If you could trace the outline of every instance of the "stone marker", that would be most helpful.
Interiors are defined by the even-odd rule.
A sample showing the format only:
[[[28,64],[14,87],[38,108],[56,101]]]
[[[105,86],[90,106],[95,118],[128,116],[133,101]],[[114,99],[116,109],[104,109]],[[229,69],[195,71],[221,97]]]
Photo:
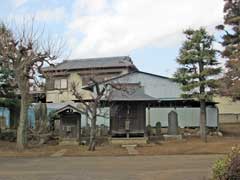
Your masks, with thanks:
[[[62,149],[58,151],[51,155],[51,157],[61,157],[65,154],[67,150],[66,149]]]
[[[178,129],[178,116],[176,111],[171,111],[170,113],[169,111],[168,118],[168,134],[171,135],[177,135],[179,134]]]
[[[135,149],[137,145],[123,145],[121,146],[126,148],[129,155],[137,155],[140,153]]]

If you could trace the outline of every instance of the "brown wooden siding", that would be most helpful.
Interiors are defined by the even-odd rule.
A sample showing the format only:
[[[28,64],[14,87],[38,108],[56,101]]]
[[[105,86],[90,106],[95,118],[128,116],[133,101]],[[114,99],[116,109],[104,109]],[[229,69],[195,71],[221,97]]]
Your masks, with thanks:
[[[145,104],[140,102],[136,103],[137,102],[133,103],[129,102],[131,103],[119,103],[110,108],[110,129],[113,135],[114,134],[122,134],[126,133],[126,130],[125,123],[128,119],[130,122],[129,133],[144,133],[145,131],[145,126],[146,122],[145,115]]]
[[[81,120],[81,116],[79,114],[71,113],[73,114],[65,113],[67,114],[64,113],[59,116],[61,116],[60,125],[61,131],[61,135],[60,133],[61,138],[74,138],[79,139],[80,135],[79,136],[80,132],[81,123],[80,125]]]

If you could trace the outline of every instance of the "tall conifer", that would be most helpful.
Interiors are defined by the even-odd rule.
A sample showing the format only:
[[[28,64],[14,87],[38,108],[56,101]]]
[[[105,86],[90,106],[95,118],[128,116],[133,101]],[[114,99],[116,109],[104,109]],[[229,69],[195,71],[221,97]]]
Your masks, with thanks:
[[[218,67],[218,63],[216,57],[216,51],[213,47],[214,36],[208,34],[206,30],[201,28],[196,30],[189,29],[183,32],[186,36],[186,40],[181,47],[179,55],[177,61],[180,66],[174,75],[175,81],[181,84],[181,89],[185,92],[181,95],[185,98],[192,98],[200,100],[200,134],[203,141],[207,142],[206,133],[206,101],[210,101],[217,85],[217,81],[213,78],[221,72],[221,67]]]

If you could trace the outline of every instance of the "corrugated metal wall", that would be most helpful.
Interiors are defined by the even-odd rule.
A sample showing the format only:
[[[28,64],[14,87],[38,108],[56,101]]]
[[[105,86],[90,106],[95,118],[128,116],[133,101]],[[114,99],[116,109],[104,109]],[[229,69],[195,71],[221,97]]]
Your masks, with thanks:
[[[9,108],[6,108],[0,107],[0,116],[6,117],[5,118],[6,122],[6,126],[9,127],[10,125],[10,113],[8,109]]]
[[[188,108],[176,108],[176,111],[178,115],[178,121],[179,125],[181,128],[186,127],[197,127],[199,126],[200,118],[200,108],[192,108],[186,107]],[[150,111],[150,124],[151,126],[155,126],[157,122],[161,122],[161,123],[163,127],[167,127],[168,125],[168,113],[173,110],[175,109],[173,108],[151,108]],[[217,127],[218,122],[217,121],[217,109],[215,108],[209,108],[208,106],[207,111],[207,126],[210,127]],[[147,123],[149,122],[148,115],[148,111],[147,109],[146,117]]]
[[[167,78],[162,77],[139,72],[135,72],[126,76],[121,77],[112,81],[115,83],[140,83],[144,88],[145,93],[153,97],[162,99],[167,98],[180,98],[182,92],[179,85],[171,80]],[[177,108],[179,123],[180,127],[198,127],[200,119],[200,108],[193,108],[189,107],[185,108]],[[168,126],[168,113],[174,108],[151,108],[150,113],[150,121],[152,126],[156,126],[155,125],[158,121],[162,122],[162,126]],[[207,110],[207,126],[212,127],[217,127],[218,123],[217,116],[217,109],[208,107]],[[146,113],[146,122],[148,122],[148,113]]]
[[[137,72],[124,76],[115,80],[113,80],[113,82],[118,83],[138,83],[140,82],[143,87],[144,85],[144,90],[146,94],[156,98],[179,98],[182,92],[178,84],[169,79],[152,75],[145,74],[140,72]]]
[[[178,114],[178,118],[179,126],[183,128],[184,127],[199,127],[200,117],[200,108],[192,108],[186,107],[188,108],[176,108],[176,110]],[[162,126],[168,126],[168,113],[173,110],[175,109],[173,108],[151,108],[150,111],[150,122],[151,126],[155,126],[156,122],[160,121],[162,124]],[[210,127],[217,127],[218,123],[217,116],[217,110],[216,108],[208,107],[207,110],[207,126]],[[110,126],[110,121],[109,116],[104,116],[106,117],[97,117],[97,125],[99,125],[103,124],[107,126]],[[86,119],[85,115],[82,115],[82,127],[86,126]],[[109,114],[109,108],[104,108],[101,110],[107,114]],[[148,125],[148,109],[146,109],[146,125]]]
[[[101,108],[101,116],[99,116],[98,115],[96,124],[100,126],[101,125],[103,124],[104,125],[109,127],[110,125],[110,116],[109,109],[108,107],[106,108]],[[84,114],[82,114],[81,121],[81,127],[85,127],[87,123],[87,121],[90,125],[90,120],[87,120],[86,115]]]
[[[197,127],[199,126],[200,116],[200,109],[198,108],[192,108],[186,107],[188,108],[177,108],[176,110],[178,114],[178,118],[179,126],[182,127]],[[162,126],[168,126],[168,113],[172,110],[174,110],[174,108],[151,108],[150,111],[150,122],[151,126],[155,126],[156,122],[160,121],[162,124]],[[217,109],[215,108],[209,108],[208,106],[207,111],[207,126],[212,127],[217,127],[218,122],[217,121]],[[103,124],[110,127],[109,108],[102,108],[102,110],[101,110],[105,116],[99,117],[97,117],[97,125],[99,125]],[[10,117],[9,110],[6,108],[0,108],[0,116],[2,115],[7,118],[6,119],[6,124],[9,128],[9,121]],[[34,126],[35,118],[33,108],[30,107],[28,112],[28,116],[29,124],[33,126]],[[82,116],[81,125],[82,127],[86,126],[87,121],[86,117],[83,113]],[[148,111],[146,108],[146,124],[147,126],[149,121],[148,118]],[[55,109],[48,109],[48,113],[53,110]]]
[[[6,108],[0,107],[0,116],[4,116],[6,120],[6,125],[9,129],[10,125],[10,112],[8,108]],[[29,107],[28,112],[28,122],[30,126],[34,126],[35,117],[34,112],[32,107]]]
[[[101,115],[103,116],[98,116],[97,119],[97,125],[101,125],[102,124],[109,126],[110,121],[109,114],[109,108],[101,108]],[[32,106],[30,106],[28,112],[28,117],[29,125],[33,127],[34,127],[35,121],[35,117],[34,110]],[[85,114],[82,114],[81,119],[81,127],[85,127],[87,123],[87,119]],[[54,111],[58,108],[51,108],[53,107],[47,109],[48,116],[51,111]],[[90,120],[88,120],[88,123],[90,123]]]

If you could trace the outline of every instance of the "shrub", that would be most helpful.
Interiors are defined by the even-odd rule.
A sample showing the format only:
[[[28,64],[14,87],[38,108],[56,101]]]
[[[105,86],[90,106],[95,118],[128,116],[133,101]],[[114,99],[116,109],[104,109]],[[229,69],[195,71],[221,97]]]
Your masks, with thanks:
[[[147,129],[146,127],[147,131],[147,135],[149,136],[152,136],[153,132],[152,134],[152,129],[151,125],[147,125]]]
[[[227,174],[229,178],[234,180],[237,179],[239,180],[240,178],[240,147],[236,148],[234,148],[234,149],[230,157],[231,157],[231,160],[229,165],[228,168]]]
[[[239,180],[240,178],[240,147],[233,147],[232,150],[227,156],[216,161],[213,166],[213,180]]]
[[[224,180],[226,171],[227,171],[228,164],[228,160],[227,158],[223,158],[218,160],[214,163],[213,168],[213,180]]]

